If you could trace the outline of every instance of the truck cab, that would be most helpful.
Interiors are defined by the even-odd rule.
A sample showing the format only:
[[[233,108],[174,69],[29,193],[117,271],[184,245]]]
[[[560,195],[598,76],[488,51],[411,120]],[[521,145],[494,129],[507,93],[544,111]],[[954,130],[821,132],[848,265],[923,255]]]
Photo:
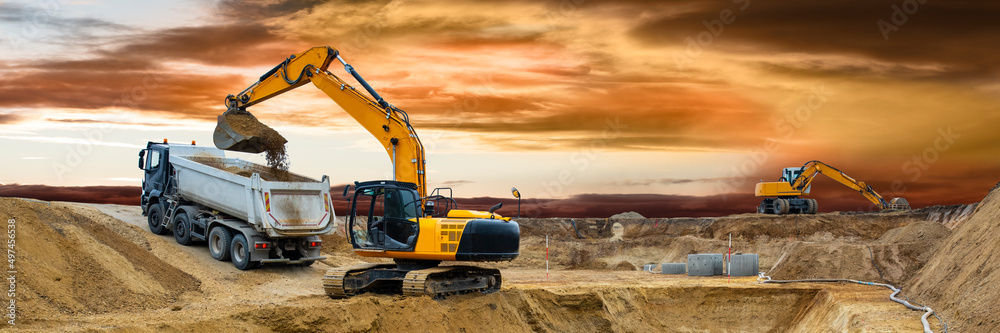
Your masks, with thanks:
[[[167,180],[167,176],[169,173],[170,165],[167,161],[168,148],[167,144],[148,142],[146,148],[139,151],[139,158],[138,167],[143,170],[144,174],[142,185],[141,207],[144,217],[148,212],[149,201],[150,197],[157,198],[163,193]],[[161,211],[166,207],[160,206]]]

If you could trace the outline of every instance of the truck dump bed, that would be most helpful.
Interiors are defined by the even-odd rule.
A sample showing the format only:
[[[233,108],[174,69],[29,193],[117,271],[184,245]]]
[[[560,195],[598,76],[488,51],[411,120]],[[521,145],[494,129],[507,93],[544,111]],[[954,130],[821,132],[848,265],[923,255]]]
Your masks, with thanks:
[[[221,150],[202,147],[188,151],[179,150],[172,147],[169,159],[174,168],[178,194],[185,198],[233,217],[246,221],[257,231],[276,238],[315,235],[327,233],[333,228],[332,218],[334,213],[329,191],[329,180],[325,175],[321,181],[291,173],[276,175],[269,167],[236,158],[226,158]]]

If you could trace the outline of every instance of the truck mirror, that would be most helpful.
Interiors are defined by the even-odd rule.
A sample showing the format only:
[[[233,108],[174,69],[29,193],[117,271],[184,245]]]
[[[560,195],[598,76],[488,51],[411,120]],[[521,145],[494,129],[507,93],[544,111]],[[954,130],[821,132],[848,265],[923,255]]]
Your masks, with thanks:
[[[144,162],[145,149],[141,150],[140,150],[139,154],[138,165],[139,169],[145,169],[144,166],[145,163]]]
[[[350,184],[346,185],[343,191],[342,197],[347,197],[349,189],[350,189]]]

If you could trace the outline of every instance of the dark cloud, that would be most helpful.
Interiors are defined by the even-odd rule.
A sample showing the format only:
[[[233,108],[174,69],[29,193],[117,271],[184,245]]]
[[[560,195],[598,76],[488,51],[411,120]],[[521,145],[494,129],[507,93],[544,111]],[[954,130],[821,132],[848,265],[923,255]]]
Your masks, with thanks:
[[[330,1],[304,0],[288,0],[278,1],[256,0],[223,0],[218,2],[217,7],[218,16],[227,20],[246,21],[257,21],[279,17],[310,9],[318,4]]]
[[[38,71],[21,71],[3,76],[0,80],[0,107],[38,107],[88,109],[119,108],[162,113],[166,116],[211,120],[221,112],[223,96],[243,89],[245,78],[237,75],[203,75],[154,71],[148,72],[137,72],[61,71],[57,74],[44,70]]]
[[[443,187],[457,187],[463,185],[475,183],[474,181],[466,180],[452,180],[450,181],[445,181],[441,183],[442,188]]]
[[[16,123],[22,120],[22,117],[18,115],[12,114],[2,113],[4,114],[0,114],[0,124],[11,124]]]
[[[700,178],[690,179],[668,178],[661,178],[659,179],[631,180],[616,181],[609,184],[616,186],[626,186],[630,187],[635,186],[666,185],[671,185],[695,183],[712,183],[726,181],[726,178]]]
[[[894,31],[889,31],[887,41],[879,27],[879,20],[893,23],[894,6],[901,6],[905,1],[875,1],[851,0],[847,1],[792,1],[750,2],[745,10],[730,2],[707,4],[695,10],[676,15],[666,15],[640,23],[630,31],[631,36],[654,45],[687,45],[686,38],[697,38],[698,34],[709,31],[704,22],[719,20],[721,10],[732,10],[736,19],[720,29],[715,25],[718,36],[703,38],[712,42],[707,48],[744,53],[773,54],[779,52],[794,52],[810,54],[838,54],[848,56],[865,56],[884,61],[924,64],[945,64],[950,67],[946,73],[979,69],[982,76],[992,75],[1000,63],[993,55],[1000,48],[993,42],[1000,29],[1000,22],[994,19],[1000,6],[992,2],[972,1],[928,2],[919,5],[914,13],[906,14],[905,22]],[[904,17],[897,14],[897,24]]]
[[[32,29],[39,28],[34,25],[43,25],[55,28],[69,33],[80,34],[80,30],[101,29],[122,31],[130,28],[128,26],[99,19],[83,17],[73,17],[57,16],[58,12],[51,6],[29,6],[13,3],[0,3],[0,22],[4,22],[18,24],[28,24],[33,25]]]
[[[242,66],[277,64],[300,48],[295,42],[279,36],[266,26],[259,23],[234,23],[192,27],[184,27],[165,29],[129,37],[124,44],[108,51],[97,51],[102,61],[114,63],[120,60],[133,61],[186,61],[212,65],[237,67]]]

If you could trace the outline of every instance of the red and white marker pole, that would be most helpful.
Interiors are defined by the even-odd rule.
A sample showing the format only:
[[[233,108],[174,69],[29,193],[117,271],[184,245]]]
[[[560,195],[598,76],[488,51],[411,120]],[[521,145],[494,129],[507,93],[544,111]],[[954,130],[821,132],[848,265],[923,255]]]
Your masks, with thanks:
[[[729,235],[729,242],[727,260],[728,266],[727,270],[728,282],[731,282],[731,260],[732,250],[731,252],[732,243],[731,232]]]
[[[546,281],[548,281],[549,277],[549,250],[548,239],[548,235],[546,235],[546,240],[545,238],[546,246]]]

